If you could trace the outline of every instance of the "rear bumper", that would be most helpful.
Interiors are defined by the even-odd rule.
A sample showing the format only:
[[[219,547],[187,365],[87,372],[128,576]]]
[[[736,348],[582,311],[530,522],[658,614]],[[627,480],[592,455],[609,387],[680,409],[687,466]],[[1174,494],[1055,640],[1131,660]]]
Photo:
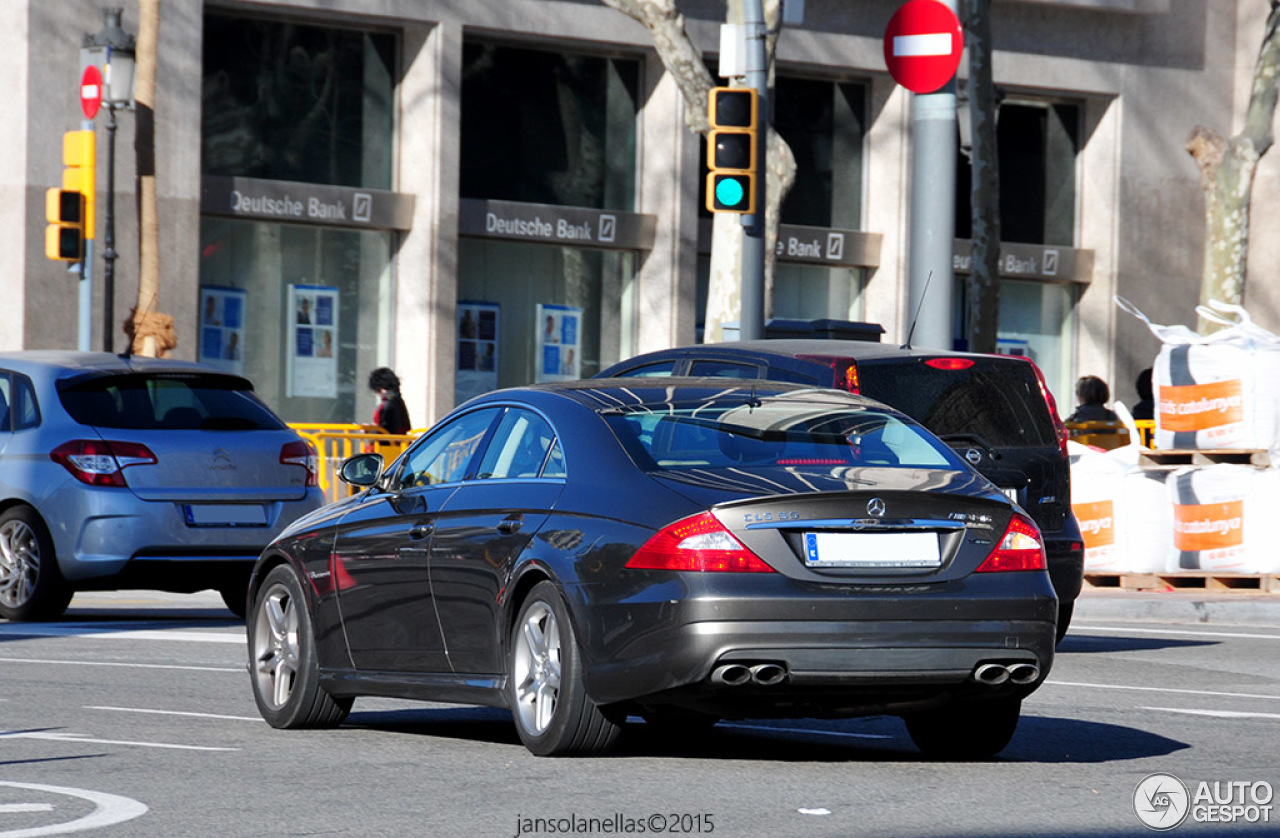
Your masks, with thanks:
[[[788,580],[769,580],[768,587],[791,590],[791,596],[693,596],[684,600],[592,602],[596,623],[585,631],[587,689],[597,703],[633,702],[642,705],[679,705],[725,716],[836,715],[909,711],[959,695],[1027,694],[1046,676],[1052,664],[1057,603],[1046,575],[1039,574],[1029,589],[1026,578],[971,581],[909,591],[837,595],[827,591],[797,592]],[[1035,664],[1040,673],[1032,683],[992,687],[973,680],[974,669],[986,662]],[[780,683],[724,685],[712,676],[725,664],[777,664],[787,672]]]
[[[1049,574],[1056,594],[1061,601],[1066,602],[1074,601],[1082,590],[1084,554],[1082,537],[1074,515],[1070,513],[1066,518],[1066,524],[1062,530],[1045,534],[1046,556]]]

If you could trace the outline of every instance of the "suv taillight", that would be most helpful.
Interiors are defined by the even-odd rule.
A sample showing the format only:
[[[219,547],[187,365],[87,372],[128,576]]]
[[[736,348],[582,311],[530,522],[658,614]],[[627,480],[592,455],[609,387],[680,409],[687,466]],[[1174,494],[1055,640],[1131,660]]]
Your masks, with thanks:
[[[307,488],[318,486],[318,456],[315,449],[310,442],[303,440],[298,440],[284,444],[282,448],[279,460],[281,464],[301,466],[306,469],[307,475],[305,484]]]
[[[845,390],[854,394],[859,394],[859,379],[856,361],[852,358],[820,355],[813,355],[802,354],[794,356],[798,359],[819,363],[830,368],[833,374],[832,381],[832,386],[837,389]]]
[[[1069,432],[1059,414],[1054,397],[1047,386],[1046,381],[1040,368],[1030,358],[1015,356],[1030,364],[1035,374],[1040,390],[1053,422],[1061,453],[1064,458],[1068,456],[1068,446]]]
[[[677,571],[775,573],[774,569],[743,545],[708,511],[675,522],[654,534],[627,562],[626,567],[634,569],[652,569]]]
[[[1047,565],[1042,538],[1039,530],[1032,520],[1016,513],[1011,520],[999,544],[977,569],[976,572],[1032,571],[1045,569]]]
[[[92,486],[127,487],[122,469],[132,466],[155,464],[159,461],[152,452],[143,444],[127,442],[96,440],[73,440],[58,446],[50,452],[50,458],[64,467],[79,481]]]

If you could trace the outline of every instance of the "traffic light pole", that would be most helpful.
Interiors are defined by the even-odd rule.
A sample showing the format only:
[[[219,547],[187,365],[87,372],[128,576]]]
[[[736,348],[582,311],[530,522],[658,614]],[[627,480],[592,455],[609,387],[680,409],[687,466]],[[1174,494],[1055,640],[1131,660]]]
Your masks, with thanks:
[[[79,351],[86,352],[91,351],[93,291],[93,231],[88,229],[85,244],[85,251],[80,272],[81,276],[78,286],[78,338],[77,347]],[[82,123],[82,130],[94,130],[93,120],[87,120]]]
[[[109,353],[113,351],[114,323],[114,265],[117,255],[115,248],[115,217],[114,209],[115,187],[115,145],[117,126],[115,108],[107,103],[108,119],[108,161],[106,207],[104,234],[103,317],[103,349]]]
[[[765,38],[766,34],[762,0],[745,0],[743,5],[747,47],[745,85],[756,90],[758,103],[757,142],[759,164],[757,168],[755,213],[742,216],[741,222],[744,234],[741,271],[740,340],[756,340],[764,337],[765,283],[765,209],[769,108]]]

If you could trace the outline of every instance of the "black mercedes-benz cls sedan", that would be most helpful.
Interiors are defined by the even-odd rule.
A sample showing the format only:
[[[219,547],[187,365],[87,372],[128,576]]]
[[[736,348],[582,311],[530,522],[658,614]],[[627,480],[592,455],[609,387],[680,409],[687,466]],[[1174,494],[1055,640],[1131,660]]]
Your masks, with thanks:
[[[457,408],[384,470],[377,454],[358,455],[343,464],[344,478],[366,490],[301,519],[265,549],[254,571],[248,624],[251,682],[263,717],[276,728],[335,726],[345,719],[356,696],[376,695],[510,707],[522,742],[536,755],[589,754],[607,750],[632,716],[658,727],[690,729],[726,718],[893,715],[904,718],[913,741],[927,754],[959,758],[985,757],[1002,750],[1014,734],[1022,700],[1044,680],[1052,663],[1057,606],[1039,530],[1001,491],[908,416],[857,394],[779,382],[661,378],[569,382],[492,392]]]

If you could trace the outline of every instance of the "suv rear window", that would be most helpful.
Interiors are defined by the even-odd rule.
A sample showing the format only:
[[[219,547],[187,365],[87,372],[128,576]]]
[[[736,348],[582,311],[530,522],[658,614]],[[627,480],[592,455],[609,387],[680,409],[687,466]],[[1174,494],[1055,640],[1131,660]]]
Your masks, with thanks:
[[[150,373],[95,377],[59,384],[59,396],[64,407],[76,422],[94,427],[133,430],[278,430],[286,427],[275,414],[257,398],[247,380],[234,376],[194,373]]]
[[[945,370],[928,367],[923,359],[912,359],[893,362],[860,361],[858,365],[860,392],[904,412],[941,437],[969,434],[979,436],[989,444],[1004,447],[1057,446],[1055,430],[1031,365],[1016,360],[978,359],[967,369]]]

